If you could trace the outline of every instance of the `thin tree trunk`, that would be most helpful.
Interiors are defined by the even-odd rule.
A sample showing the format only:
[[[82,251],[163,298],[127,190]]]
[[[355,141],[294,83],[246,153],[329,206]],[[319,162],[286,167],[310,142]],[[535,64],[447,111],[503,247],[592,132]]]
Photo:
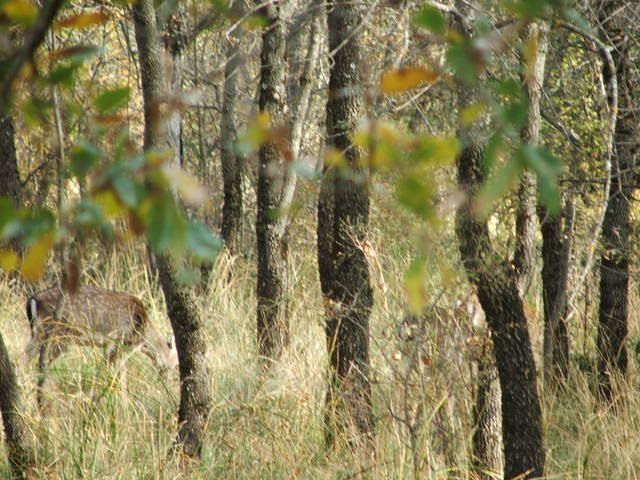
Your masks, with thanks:
[[[0,114],[0,157],[3,161],[0,161],[0,194],[8,197],[15,206],[21,206],[22,198],[22,189],[19,174],[15,143],[15,131],[11,114]]]
[[[321,259],[320,274],[332,276],[321,280],[327,298],[327,312],[326,335],[331,367],[330,380],[326,400],[326,438],[331,443],[336,433],[345,433],[348,441],[352,445],[371,440],[374,434],[374,423],[369,375],[369,318],[373,301],[367,260],[361,247],[366,242],[369,218],[368,172],[362,161],[364,152],[352,143],[351,137],[363,115],[361,70],[362,66],[360,24],[363,18],[363,6],[351,2],[335,1],[328,4],[329,46],[332,57],[327,108],[327,128],[330,144],[345,157],[345,171],[333,172],[333,200],[329,211],[318,211],[319,219],[325,222],[333,216],[330,264]],[[328,187],[324,184],[318,209],[326,208]],[[326,252],[328,239],[318,236],[319,251]]]
[[[618,118],[614,139],[615,160],[610,191],[602,231],[603,252],[600,265],[600,297],[597,348],[599,358],[598,381],[600,394],[607,400],[613,399],[615,379],[627,375],[628,357],[626,342],[628,334],[629,298],[630,210],[634,190],[631,184],[634,177],[636,138],[635,104],[631,97],[630,68],[628,61],[629,38],[623,22],[631,12],[631,3],[619,1],[602,2],[598,13],[601,24],[600,29],[608,44],[614,44],[611,53],[615,66],[619,89]],[[613,74],[605,65],[603,71],[605,85]]]
[[[495,363],[491,340],[487,337],[484,344],[489,347],[477,361],[478,367],[473,415],[475,428],[472,439],[473,457],[473,465],[476,476],[479,480],[491,480],[495,474],[501,472],[504,466],[504,458],[502,444],[501,394],[498,373]]]
[[[257,325],[258,347],[261,358],[273,360],[278,358],[289,340],[289,327],[286,308],[286,295],[287,249],[285,236],[279,235],[277,228],[280,203],[282,197],[287,166],[281,151],[276,143],[279,139],[271,139],[260,147],[259,156],[257,201],[258,211],[256,226],[258,259],[257,305]],[[275,2],[270,2],[262,9],[269,23],[264,29],[262,36],[261,69],[259,103],[260,111],[268,114],[274,124],[284,117],[285,109],[285,41],[284,28],[279,12],[279,5]]]
[[[175,274],[175,269],[168,255],[156,255],[156,261],[160,282],[166,301],[168,314],[176,341],[176,347],[178,352],[181,388],[176,445],[187,457],[200,458],[205,425],[211,406],[209,386],[209,374],[206,362],[206,344],[203,331],[203,323],[191,292],[178,284]],[[156,19],[152,0],[138,0],[133,9],[136,37],[139,53],[143,92],[145,125],[144,146],[145,150],[166,148],[168,144],[158,113],[164,91],[163,87],[164,81]]]
[[[220,142],[224,197],[224,202],[222,212],[222,236],[230,253],[237,254],[240,250],[242,243],[243,206],[242,175],[242,167],[243,159],[235,150],[235,142],[237,138],[235,115],[237,96],[237,85],[240,72],[240,67],[243,62],[241,51],[239,47],[242,37],[242,32],[241,28],[234,28],[229,35],[229,43],[227,47],[223,95],[223,101],[220,134],[221,138]]]

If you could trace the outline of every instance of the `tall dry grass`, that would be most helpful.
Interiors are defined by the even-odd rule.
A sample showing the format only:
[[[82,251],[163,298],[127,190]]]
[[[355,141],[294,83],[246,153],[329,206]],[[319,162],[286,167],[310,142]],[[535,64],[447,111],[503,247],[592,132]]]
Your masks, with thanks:
[[[326,450],[323,438],[322,411],[327,365],[323,325],[323,311],[317,276],[312,228],[300,221],[294,225],[290,276],[291,346],[265,377],[256,361],[255,334],[255,270],[251,259],[220,257],[206,290],[196,297],[206,323],[213,406],[208,424],[202,464],[185,469],[166,456],[175,434],[178,397],[177,374],[165,381],[142,354],[134,353],[126,360],[126,371],[106,365],[99,349],[73,348],[52,366],[46,388],[46,411],[38,412],[35,403],[36,368],[22,356],[30,332],[24,312],[25,289],[4,281],[0,285],[0,326],[17,368],[25,402],[25,416],[34,434],[41,478],[469,478],[472,388],[464,371],[426,362],[414,367],[405,355],[400,355],[395,326],[404,314],[403,277],[410,262],[414,237],[408,235],[404,217],[393,218],[374,215],[371,241],[381,268],[373,271],[376,301],[371,321],[374,400],[378,422],[377,453],[373,458],[354,455],[346,449]],[[633,479],[640,476],[640,399],[634,383],[626,388],[625,403],[617,412],[600,407],[592,396],[592,374],[575,369],[566,390],[542,393],[549,478]],[[161,296],[142,263],[142,250],[129,245],[109,252],[87,253],[85,282],[133,293],[142,297],[155,324],[167,335],[170,330]],[[464,289],[461,279],[448,280],[435,262],[425,285],[433,300],[439,295],[445,305]],[[436,246],[435,256],[456,263],[455,243],[452,238]],[[531,330],[539,350],[539,325],[534,322]],[[9,477],[8,465],[2,462],[0,474]]]

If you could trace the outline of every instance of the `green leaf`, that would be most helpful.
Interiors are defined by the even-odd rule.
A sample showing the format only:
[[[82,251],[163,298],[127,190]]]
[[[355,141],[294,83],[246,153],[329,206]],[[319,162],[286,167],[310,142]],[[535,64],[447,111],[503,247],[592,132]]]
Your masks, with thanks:
[[[137,207],[140,201],[139,191],[136,182],[127,175],[120,175],[112,179],[112,185],[120,200],[128,207]]]
[[[130,87],[122,87],[104,92],[94,99],[94,105],[97,111],[101,114],[108,114],[116,111],[127,104],[130,96]]]
[[[425,28],[437,34],[441,35],[445,33],[446,29],[446,24],[445,19],[441,12],[435,6],[427,5],[415,14],[414,21],[417,25]]]
[[[404,284],[407,295],[409,310],[414,314],[419,314],[424,307],[426,298],[426,292],[424,283],[426,275],[426,260],[422,257],[418,257],[413,260],[405,275]]]
[[[495,174],[491,175],[481,189],[476,199],[474,207],[476,215],[481,219],[486,219],[494,208],[495,204],[507,194],[517,183],[523,168],[522,164],[517,157],[513,157],[506,162],[505,166],[498,170]]]
[[[146,218],[148,222],[147,235],[150,244],[154,250],[162,253],[165,252],[179,253],[183,251],[187,235],[187,224],[180,212],[171,193],[167,191],[150,205],[149,212],[141,217]]]
[[[475,66],[469,53],[470,49],[468,42],[461,42],[451,45],[447,53],[447,62],[457,77],[467,83],[471,84],[475,83],[477,76]]]
[[[70,165],[72,173],[79,178],[85,177],[88,171],[103,157],[103,152],[95,146],[87,142],[83,142],[74,146],[71,151],[71,163]]]
[[[211,233],[209,229],[204,225],[200,223],[191,223],[188,225],[187,236],[187,248],[191,254],[201,261],[214,262],[217,255],[222,246],[222,240],[217,236]]]
[[[65,87],[70,88],[73,86],[75,77],[73,76],[80,65],[74,64],[64,65],[58,67],[51,71],[46,79],[47,82],[52,85],[61,85]]]
[[[83,199],[76,205],[74,215],[74,222],[78,225],[85,228],[94,228],[101,227],[106,220],[102,209],[98,204],[91,200]]]
[[[402,177],[396,185],[396,194],[399,202],[410,211],[422,218],[428,220],[432,216],[433,212],[432,205],[433,189],[432,185],[427,184],[426,181],[415,174],[411,174]]]
[[[551,214],[558,214],[560,207],[560,195],[557,183],[557,177],[562,171],[562,163],[551,154],[546,148],[523,145],[517,153],[520,157],[523,164],[529,169],[534,172],[537,178],[537,182],[540,200],[543,205],[548,209]]]

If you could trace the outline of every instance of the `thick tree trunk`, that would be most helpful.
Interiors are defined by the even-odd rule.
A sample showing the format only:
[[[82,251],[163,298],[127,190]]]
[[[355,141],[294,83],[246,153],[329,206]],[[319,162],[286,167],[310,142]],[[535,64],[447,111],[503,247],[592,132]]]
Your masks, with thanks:
[[[28,433],[28,429],[22,415],[24,408],[21,400],[20,389],[18,385],[14,367],[10,359],[3,339],[0,334],[0,404],[8,459],[10,463],[12,473],[15,478],[25,478],[30,470],[35,464],[35,460],[32,441]]]
[[[612,400],[616,376],[626,376],[628,361],[626,342],[628,333],[629,297],[630,211],[634,190],[631,184],[634,178],[636,140],[635,104],[632,97],[628,52],[630,43],[624,23],[631,13],[631,4],[622,1],[610,0],[601,2],[599,13],[600,29],[606,43],[614,46],[611,53],[615,66],[618,83],[618,118],[614,137],[615,159],[610,192],[602,230],[603,251],[600,267],[600,298],[597,349],[599,357],[599,391],[605,399]],[[605,65],[603,73],[605,84],[611,77],[611,73]]]
[[[523,306],[515,276],[509,265],[502,263],[490,244],[488,225],[474,220],[470,199],[458,212],[456,220],[456,230],[460,246],[461,257],[470,280],[476,286],[479,299],[485,313],[492,337],[502,396],[502,421],[504,460],[504,478],[509,479],[522,475],[528,478],[542,476],[544,472],[545,455],[542,439],[541,408],[537,392],[536,370]],[[461,132],[466,145],[458,159],[458,179],[460,187],[472,199],[483,181],[483,147],[476,143],[474,136]]]
[[[0,406],[5,436],[7,455],[14,478],[24,478],[35,463],[32,441],[28,435],[28,429],[23,417],[24,408],[21,397],[20,388],[17,382],[14,366],[10,359],[3,339],[0,334]],[[18,172],[18,166],[15,145],[15,133],[11,115],[12,114],[0,114],[0,195],[8,197],[16,208],[21,206],[22,190]]]
[[[271,139],[260,147],[259,156],[257,201],[258,211],[256,225],[258,260],[257,305],[257,329],[259,354],[264,359],[277,359],[289,340],[289,329],[286,302],[286,283],[287,263],[286,240],[285,235],[280,235],[277,228],[280,203],[282,197],[287,166],[277,143],[278,139]],[[273,125],[285,117],[285,42],[284,27],[279,15],[279,5],[275,2],[271,2],[262,9],[269,23],[264,29],[262,36],[261,69],[259,104],[261,112],[267,113]]]
[[[229,36],[229,43],[227,47],[224,80],[223,101],[220,137],[221,137],[220,150],[222,169],[224,198],[222,213],[222,236],[228,249],[231,254],[238,254],[242,245],[243,205],[242,176],[242,167],[243,159],[235,150],[235,142],[237,138],[237,131],[235,117],[237,94],[237,85],[240,72],[240,67],[243,61],[239,46],[242,36],[240,28],[234,28]]]
[[[191,293],[176,282],[175,269],[168,255],[156,255],[156,262],[161,286],[166,300],[168,313],[176,341],[176,347],[178,351],[181,387],[180,404],[178,415],[179,429],[175,444],[187,457],[200,458],[205,425],[211,406],[209,383],[209,376],[206,363],[206,344],[203,333],[203,324]],[[164,83],[159,41],[153,2],[149,0],[138,0],[133,9],[136,37],[139,52],[143,94],[145,123],[144,146],[145,150],[166,148],[168,143],[159,114],[159,108],[162,101]]]
[[[343,432],[351,444],[359,443],[362,439],[370,440],[374,433],[374,422],[369,375],[369,317],[373,301],[367,261],[361,247],[366,241],[369,217],[368,171],[362,166],[363,152],[350,141],[362,114],[362,90],[359,26],[363,17],[363,7],[349,2],[335,1],[328,4],[329,46],[332,56],[327,113],[327,129],[331,145],[345,157],[345,170],[332,172],[333,202],[325,212],[328,187],[324,184],[320,200],[319,220],[325,222],[333,217],[330,265],[321,258],[320,271],[322,276],[331,275],[330,281],[322,280],[323,290],[327,294],[328,316],[326,326],[326,334],[331,366],[330,381],[327,397],[326,431],[328,440],[332,442],[335,433]],[[319,251],[327,252],[327,238],[319,236]]]

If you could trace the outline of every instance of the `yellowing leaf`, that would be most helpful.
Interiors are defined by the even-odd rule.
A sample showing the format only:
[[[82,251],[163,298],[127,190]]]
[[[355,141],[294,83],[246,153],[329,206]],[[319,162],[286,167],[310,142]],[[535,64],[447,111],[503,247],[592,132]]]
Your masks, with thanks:
[[[23,259],[21,270],[22,275],[27,281],[32,282],[38,281],[41,278],[47,263],[51,249],[53,245],[53,234],[49,233],[42,237],[29,248]]]
[[[105,13],[100,11],[93,11],[91,12],[86,12],[68,16],[61,19],[57,22],[58,28],[69,28],[80,29],[102,24],[105,23],[109,16]]]
[[[28,0],[10,0],[4,4],[2,10],[11,21],[25,25],[31,25],[35,20],[37,13],[37,8],[34,3],[33,3]]]
[[[126,211],[112,190],[102,190],[95,193],[93,198],[96,204],[101,207],[102,210],[106,218],[112,218],[120,216]]]
[[[18,257],[15,252],[11,249],[2,249],[0,252],[0,268],[6,272],[10,272],[12,270],[17,266],[18,262]]]
[[[440,73],[418,66],[407,67],[397,70],[383,73],[381,79],[381,89],[383,93],[390,94],[400,93],[415,88],[424,83],[434,83],[438,78]]]
[[[192,205],[197,206],[201,205],[207,200],[207,191],[197,180],[197,179],[180,168],[166,165],[162,169],[164,175],[170,185],[179,192],[179,193],[186,202]]]
[[[412,264],[405,275],[404,284],[407,295],[409,311],[414,314],[419,314],[425,306],[426,292],[424,281],[426,274],[426,264],[424,259],[419,258],[414,260]]]
[[[464,109],[460,114],[460,121],[463,126],[469,126],[476,122],[482,115],[486,112],[487,108],[486,104],[480,103],[475,103]]]
[[[324,161],[324,165],[329,168],[337,168],[345,166],[346,162],[342,153],[337,150],[332,148],[327,150],[325,154]]]

